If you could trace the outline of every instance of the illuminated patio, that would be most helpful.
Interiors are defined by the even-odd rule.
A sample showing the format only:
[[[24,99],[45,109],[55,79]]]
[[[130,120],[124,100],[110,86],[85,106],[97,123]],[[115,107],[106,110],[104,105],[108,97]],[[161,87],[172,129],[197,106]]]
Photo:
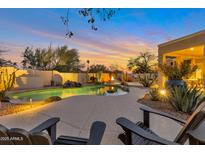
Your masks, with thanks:
[[[198,67],[197,71],[194,73],[188,78],[184,79],[187,83],[190,86],[205,87],[205,81],[204,83],[205,75],[205,47],[204,49],[205,41],[205,31],[201,31],[196,33],[182,37],[178,39],[163,43],[158,46],[159,64],[164,64],[173,65],[177,64],[177,65],[183,62],[191,63],[191,65],[197,65]],[[160,86],[163,87],[166,79],[162,73],[160,73],[160,79],[159,77]]]

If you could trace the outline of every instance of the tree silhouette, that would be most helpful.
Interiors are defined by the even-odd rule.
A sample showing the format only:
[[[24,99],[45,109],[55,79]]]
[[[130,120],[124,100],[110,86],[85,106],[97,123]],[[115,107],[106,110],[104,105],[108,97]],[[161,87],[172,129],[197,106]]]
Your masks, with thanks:
[[[92,73],[105,72],[103,73],[109,72],[109,71],[105,65],[101,64],[97,64],[95,65],[91,65],[89,69],[89,72]]]
[[[136,58],[131,58],[128,62],[127,68],[128,67],[131,71],[132,69],[133,73],[151,73],[153,72],[155,67],[156,67],[156,56],[148,52],[143,52],[143,53],[141,52],[139,56]]]
[[[42,48],[33,49],[28,47],[27,47],[23,53],[22,55],[23,57],[22,63],[25,69],[26,68],[36,69],[45,70],[53,70],[53,69],[57,70],[61,72],[79,72],[82,70],[80,69],[84,67],[85,66],[80,63],[79,54],[77,49],[70,49],[66,46],[61,46],[54,49],[50,47],[46,48],[48,49]]]
[[[79,15],[85,17],[87,20],[87,22],[90,26],[92,30],[97,31],[98,29],[98,28],[95,24],[98,19],[101,19],[102,21],[106,21],[111,19],[116,13],[119,9],[103,8],[81,8],[77,10],[79,14]],[[61,16],[61,19],[63,23],[66,27],[66,37],[67,37],[71,38],[74,34],[74,32],[73,31],[69,29],[69,22],[70,24],[69,15],[69,9],[67,9],[67,11],[66,16]]]

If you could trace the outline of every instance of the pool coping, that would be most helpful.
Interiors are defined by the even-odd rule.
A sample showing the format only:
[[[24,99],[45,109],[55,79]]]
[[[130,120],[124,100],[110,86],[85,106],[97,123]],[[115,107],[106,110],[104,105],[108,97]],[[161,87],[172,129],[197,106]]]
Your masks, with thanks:
[[[33,88],[29,89],[31,88],[27,89],[13,89],[9,91],[7,91],[7,94],[17,93],[24,92],[28,92],[38,90],[51,89],[60,88],[63,86],[44,86],[46,87],[37,88]],[[99,85],[109,86],[113,86],[122,85],[120,84],[115,83],[109,84],[110,83],[106,84],[101,84],[89,83],[85,83],[87,84],[83,84],[82,86],[86,86]],[[74,87],[72,88],[76,88],[78,87]]]
[[[15,101],[15,98],[11,97],[12,94],[18,94],[24,92],[32,92],[41,90],[52,89],[54,90],[58,88],[63,88],[62,86],[58,87],[60,86],[56,87],[49,87],[39,88],[22,90],[16,91],[17,90],[13,91],[9,91],[7,94],[9,98],[10,97],[12,101],[14,99]],[[117,86],[121,89],[127,93],[121,95],[125,95],[129,93],[129,88],[127,86],[116,84],[89,84],[85,85],[82,86]],[[92,93],[91,95],[87,94],[84,94],[80,95],[75,95],[63,98],[60,99],[62,100],[75,96],[92,96]],[[25,101],[18,99],[18,100],[22,102],[22,104],[28,103],[30,101]],[[31,101],[34,102],[43,102],[41,101],[45,102],[45,100],[39,100],[37,101]],[[74,87],[73,88],[69,88],[68,89],[81,88],[79,87]],[[113,95],[108,95],[106,96],[105,94],[106,98],[107,96],[115,96]],[[127,91],[124,87],[127,87],[128,89]],[[121,96],[119,95],[114,95],[117,96]],[[99,96],[101,95],[97,95],[95,96]],[[57,101],[52,101],[55,102]],[[68,88],[66,88],[64,88],[66,89]]]

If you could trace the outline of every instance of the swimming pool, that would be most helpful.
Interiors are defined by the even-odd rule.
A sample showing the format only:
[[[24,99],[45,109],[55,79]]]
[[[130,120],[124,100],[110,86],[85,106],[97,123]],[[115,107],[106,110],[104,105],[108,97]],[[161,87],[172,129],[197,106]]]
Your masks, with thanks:
[[[83,86],[79,88],[48,88],[40,90],[35,90],[23,92],[14,93],[9,95],[11,98],[15,99],[19,99],[24,102],[32,100],[33,101],[41,101],[46,99],[52,96],[60,96],[61,98],[65,98],[73,96],[84,95],[101,95],[99,96],[108,95],[116,96],[120,95],[127,94],[127,91],[125,91],[119,86],[110,86],[94,85],[91,85],[87,86]]]

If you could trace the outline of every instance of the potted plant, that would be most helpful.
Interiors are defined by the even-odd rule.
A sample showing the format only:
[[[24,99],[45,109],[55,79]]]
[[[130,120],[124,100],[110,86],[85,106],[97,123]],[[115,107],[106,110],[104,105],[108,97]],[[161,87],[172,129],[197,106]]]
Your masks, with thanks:
[[[197,70],[198,66],[197,65],[193,65],[193,66],[189,63],[183,62],[179,65],[173,65],[173,66],[165,64],[159,66],[162,72],[167,78],[168,79],[165,84],[166,87],[170,87],[174,88],[172,87],[186,86],[186,82],[182,79],[189,76],[195,72]]]

